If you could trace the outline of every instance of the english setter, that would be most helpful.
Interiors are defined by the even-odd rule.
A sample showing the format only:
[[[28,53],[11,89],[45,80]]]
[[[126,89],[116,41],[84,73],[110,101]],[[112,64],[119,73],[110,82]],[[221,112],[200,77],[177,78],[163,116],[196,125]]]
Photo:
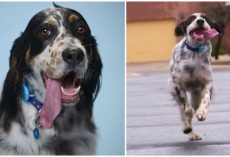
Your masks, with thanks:
[[[92,35],[89,26],[81,14],[74,10],[55,5],[38,13],[32,17],[23,33],[15,41],[11,50],[9,68],[3,87],[0,104],[0,154],[21,155],[57,154],[66,155],[77,154],[86,155],[95,154],[96,130],[92,114],[93,105],[100,88],[100,79],[102,67],[102,63],[97,48],[97,44],[95,39]]]
[[[178,25],[175,29],[175,34],[178,36],[185,36],[180,42],[175,45],[172,56],[170,62],[170,67],[171,77],[170,81],[171,87],[171,93],[176,102],[179,106],[180,113],[183,126],[183,132],[190,135],[190,140],[201,140],[201,137],[193,131],[192,120],[194,113],[199,121],[205,121],[207,114],[207,108],[209,104],[212,97],[213,91],[213,84],[211,62],[211,54],[212,48],[210,40],[212,38],[219,34],[220,30],[217,25],[208,18],[205,14],[201,13],[195,13],[184,21]]]

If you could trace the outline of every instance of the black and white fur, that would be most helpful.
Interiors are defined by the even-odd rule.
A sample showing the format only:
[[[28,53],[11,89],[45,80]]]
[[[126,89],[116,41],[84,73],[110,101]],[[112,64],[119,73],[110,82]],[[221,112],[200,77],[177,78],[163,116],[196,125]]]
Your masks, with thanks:
[[[53,154],[66,155],[77,154],[86,155],[95,154],[96,134],[96,128],[93,120],[92,111],[94,101],[100,88],[100,80],[102,65],[100,57],[97,48],[97,44],[95,39],[91,34],[90,29],[82,15],[74,10],[54,5],[54,7],[49,8],[38,13],[32,17],[25,30],[15,41],[11,50],[9,68],[3,87],[0,104],[0,154],[17,155],[44,155]],[[22,99],[22,84],[26,81],[35,92],[36,98],[43,103],[46,89],[41,76],[41,72],[45,73],[50,77],[57,79],[66,74],[71,68],[82,80],[80,94],[80,101],[76,104],[62,104],[65,111],[62,116],[55,119],[53,128],[48,129],[40,128],[40,138],[36,141],[33,137],[34,121],[37,110],[31,105],[26,104]],[[68,63],[63,57],[63,52],[71,50],[75,50],[83,53],[81,62],[74,62]],[[51,34],[46,34],[49,30]],[[74,56],[69,55],[69,59]]]
[[[207,115],[207,108],[209,105],[213,92],[213,83],[211,63],[211,54],[212,48],[210,40],[196,41],[190,36],[190,32],[198,27],[202,27],[206,29],[213,28],[217,29],[219,32],[218,26],[207,18],[205,14],[199,13],[195,13],[184,21],[178,25],[175,29],[175,34],[178,36],[185,36],[182,40],[175,45],[170,62],[170,67],[171,77],[170,81],[171,89],[171,93],[179,107],[181,118],[183,125],[183,132],[190,135],[190,140],[201,140],[201,137],[193,131],[192,120],[194,113],[200,122],[201,121],[205,120]],[[197,53],[190,50],[185,46],[185,40],[193,47],[201,44],[205,47],[201,52]]]

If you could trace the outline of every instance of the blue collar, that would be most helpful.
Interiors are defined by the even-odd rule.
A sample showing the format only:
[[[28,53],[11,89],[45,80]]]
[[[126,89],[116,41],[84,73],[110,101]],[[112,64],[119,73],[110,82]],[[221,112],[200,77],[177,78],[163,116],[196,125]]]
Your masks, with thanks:
[[[25,102],[29,102],[36,108],[37,112],[39,112],[43,105],[36,97],[33,91],[29,89],[28,85],[25,83],[22,85],[22,97]]]
[[[195,48],[189,45],[187,41],[187,40],[184,42],[187,48],[188,49],[194,52],[198,52],[198,53],[203,51],[205,46],[203,45],[199,45],[196,47]]]
[[[40,135],[39,129],[40,125],[39,120],[39,114],[41,109],[43,105],[39,100],[38,101],[33,91],[29,89],[29,86],[25,83],[23,84],[22,85],[22,97],[25,102],[29,102],[36,108],[37,112],[37,114],[35,120],[35,127],[33,131],[33,135],[34,139],[38,140]]]
[[[39,128],[41,126],[39,121],[39,117],[40,111],[43,105],[44,104],[40,102],[36,97],[33,90],[31,90],[27,84],[28,83],[24,83],[23,85],[22,83],[22,97],[25,102],[29,102],[30,103],[36,108],[37,112],[37,114],[35,118],[35,130],[34,128],[33,133],[34,139],[38,140],[40,135]],[[64,108],[62,108],[60,114],[57,116],[59,116],[63,115],[64,111]]]

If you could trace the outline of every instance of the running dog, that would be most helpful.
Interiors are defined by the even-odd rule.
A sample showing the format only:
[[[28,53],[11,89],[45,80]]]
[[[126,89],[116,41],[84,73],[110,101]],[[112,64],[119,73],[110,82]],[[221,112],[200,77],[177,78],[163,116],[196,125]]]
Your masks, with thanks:
[[[213,84],[211,62],[211,54],[212,48],[211,44],[210,39],[216,36],[220,33],[220,28],[203,13],[195,13],[187,19],[176,26],[175,31],[175,36],[185,36],[182,40],[175,45],[170,62],[170,66],[171,78],[170,77],[171,93],[179,107],[181,118],[183,125],[183,132],[190,135],[190,140],[201,140],[202,138],[197,134],[193,131],[192,120],[194,113],[199,121],[205,121],[207,114],[207,108],[209,105],[213,92]]]

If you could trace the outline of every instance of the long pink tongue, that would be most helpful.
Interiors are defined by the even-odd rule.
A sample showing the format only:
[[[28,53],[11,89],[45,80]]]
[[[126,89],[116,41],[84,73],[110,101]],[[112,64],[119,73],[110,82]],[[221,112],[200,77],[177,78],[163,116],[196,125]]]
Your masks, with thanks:
[[[61,85],[60,81],[47,78],[46,83],[46,95],[45,100],[43,106],[41,110],[40,117],[40,121],[41,125],[45,128],[51,128],[55,119],[59,114],[61,110]]]
[[[217,30],[216,32],[216,29],[208,29],[210,30],[205,30],[204,33],[205,38],[211,39],[212,38],[213,38],[219,34]]]

